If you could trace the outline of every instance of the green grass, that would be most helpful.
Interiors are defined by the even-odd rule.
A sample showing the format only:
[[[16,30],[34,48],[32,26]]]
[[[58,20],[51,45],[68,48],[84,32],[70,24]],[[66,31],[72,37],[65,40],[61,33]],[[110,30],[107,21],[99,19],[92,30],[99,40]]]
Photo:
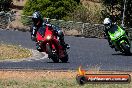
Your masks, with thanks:
[[[0,60],[13,59],[18,59],[30,57],[32,54],[29,50],[21,47],[12,45],[0,44]]]
[[[132,84],[86,84],[81,86],[77,84],[76,80],[74,79],[50,79],[40,78],[42,79],[28,80],[30,81],[26,80],[26,81],[19,79],[8,79],[0,80],[0,88],[132,88]]]

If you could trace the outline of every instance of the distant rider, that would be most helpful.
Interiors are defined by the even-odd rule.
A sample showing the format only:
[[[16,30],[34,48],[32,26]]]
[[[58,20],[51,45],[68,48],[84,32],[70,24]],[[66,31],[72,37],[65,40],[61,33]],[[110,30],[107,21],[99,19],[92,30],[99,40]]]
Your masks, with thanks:
[[[112,20],[109,18],[105,18],[103,23],[105,27],[104,33],[105,31],[105,37],[106,37],[111,48],[114,48],[114,46],[111,41],[110,37],[108,33],[108,31],[113,29],[114,28],[118,26],[116,23],[112,23]],[[121,28],[124,30],[124,28],[122,26]],[[126,33],[128,34],[127,31]]]

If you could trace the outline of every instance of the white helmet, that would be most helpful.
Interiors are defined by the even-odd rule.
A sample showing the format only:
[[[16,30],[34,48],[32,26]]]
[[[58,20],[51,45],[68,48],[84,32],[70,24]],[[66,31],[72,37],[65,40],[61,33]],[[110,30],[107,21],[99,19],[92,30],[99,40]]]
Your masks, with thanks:
[[[106,28],[109,29],[111,25],[112,24],[110,19],[109,18],[105,18],[103,23]]]

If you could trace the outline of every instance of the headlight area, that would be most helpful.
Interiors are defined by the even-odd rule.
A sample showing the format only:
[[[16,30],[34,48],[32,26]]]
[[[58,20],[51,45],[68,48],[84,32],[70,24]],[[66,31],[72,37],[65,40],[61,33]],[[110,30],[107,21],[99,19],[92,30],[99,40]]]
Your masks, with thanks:
[[[49,40],[53,37],[50,35],[49,35],[45,38],[48,40]]]
[[[117,38],[121,36],[121,33],[119,32],[115,34],[114,37]]]
[[[125,33],[118,38],[120,39],[124,37],[126,37],[126,34]]]

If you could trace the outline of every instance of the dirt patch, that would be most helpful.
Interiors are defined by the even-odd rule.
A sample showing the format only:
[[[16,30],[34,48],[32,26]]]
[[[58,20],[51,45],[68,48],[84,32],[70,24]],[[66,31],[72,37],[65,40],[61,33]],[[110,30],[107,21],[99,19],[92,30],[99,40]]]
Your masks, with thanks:
[[[65,31],[67,30],[63,31],[65,35],[69,35],[73,36],[77,35],[81,35],[81,33],[76,30],[72,29],[74,30]]]
[[[71,70],[67,71],[55,71],[51,70],[53,71],[41,70],[33,70],[21,71],[17,70],[19,71],[10,71],[2,70],[4,71],[0,71],[0,79],[14,78],[25,79],[33,79],[46,78],[53,79],[57,79],[70,78],[68,79],[73,78],[75,78],[78,73],[78,71],[69,71]],[[132,72],[123,72],[109,71],[86,71],[87,74],[130,74],[132,77]]]

